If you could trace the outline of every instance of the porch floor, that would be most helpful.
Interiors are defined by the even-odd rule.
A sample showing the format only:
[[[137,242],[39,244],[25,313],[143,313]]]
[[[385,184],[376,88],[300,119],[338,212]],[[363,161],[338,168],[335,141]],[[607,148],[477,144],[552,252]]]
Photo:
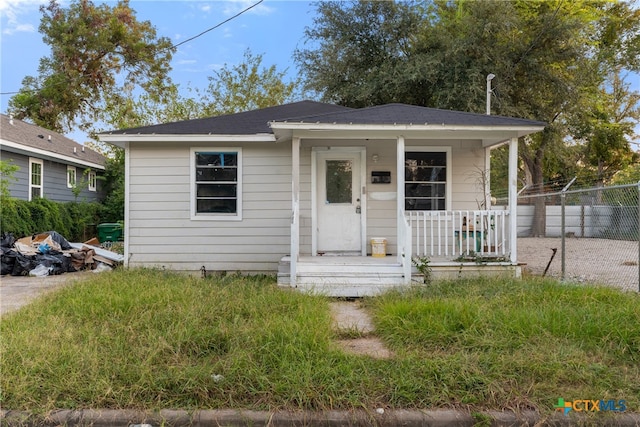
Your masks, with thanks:
[[[359,256],[326,255],[325,255],[321,256],[299,256],[298,265],[302,264],[319,265],[331,266],[332,265],[369,265],[373,266],[378,265],[400,265],[397,261],[396,255],[389,255],[385,257]],[[290,256],[286,256],[282,259],[290,260]]]

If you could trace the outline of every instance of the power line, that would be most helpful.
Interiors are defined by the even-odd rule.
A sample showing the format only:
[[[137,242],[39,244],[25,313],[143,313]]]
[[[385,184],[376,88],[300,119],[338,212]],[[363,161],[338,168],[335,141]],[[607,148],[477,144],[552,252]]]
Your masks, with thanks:
[[[216,29],[238,17],[252,9],[262,3],[265,0],[260,0],[255,3],[223,21],[205,30],[198,34],[172,46],[165,49],[166,50],[174,49],[190,41],[194,40],[211,31]],[[0,92],[0,95],[12,95],[20,93],[20,91],[12,91],[8,92]],[[23,92],[35,92],[40,89],[33,89]]]
[[[208,29],[200,33],[177,44],[173,45],[170,49],[173,49],[197,38],[213,30],[218,28],[223,25],[240,16],[253,8],[257,6],[265,0],[260,0],[252,5],[241,11],[235,15]]]

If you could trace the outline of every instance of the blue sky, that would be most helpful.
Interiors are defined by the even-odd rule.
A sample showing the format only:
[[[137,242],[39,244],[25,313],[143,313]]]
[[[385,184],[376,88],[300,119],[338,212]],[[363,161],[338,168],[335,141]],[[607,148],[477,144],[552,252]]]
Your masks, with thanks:
[[[180,46],[172,59],[172,79],[184,89],[188,84],[192,87],[205,88],[208,83],[207,77],[226,64],[230,66],[240,63],[247,48],[254,54],[263,54],[263,66],[276,65],[279,71],[287,70],[292,79],[298,74],[292,56],[299,43],[303,43],[304,27],[312,25],[315,8],[307,1],[287,0],[266,0],[256,7],[218,28]],[[0,83],[1,93],[20,90],[22,79],[28,75],[36,76],[40,58],[49,54],[48,46],[43,43],[38,28],[41,16],[38,8],[44,1],[32,0],[0,0],[1,52],[1,72]],[[243,0],[231,1],[171,0],[130,0],[130,6],[136,11],[138,20],[149,20],[156,28],[159,35],[169,37],[175,45],[223,21],[254,4],[258,0]],[[1,95],[0,111],[5,112],[11,95]],[[82,142],[82,135],[74,133],[70,135]]]
[[[292,79],[298,74],[292,55],[297,46],[302,46],[304,28],[313,24],[315,7],[309,1],[295,0],[265,0],[253,9],[218,28],[180,46],[172,61],[172,79],[182,87],[205,88],[208,82],[207,77],[226,64],[230,66],[240,63],[246,49],[250,49],[253,54],[263,54],[263,66],[276,65],[279,71],[287,70]],[[48,46],[43,43],[38,28],[41,16],[38,8],[46,0],[0,0],[0,92],[10,92],[19,90],[23,78],[28,75],[36,76],[40,58],[49,54]],[[156,28],[159,35],[169,37],[175,45],[225,20],[257,2],[257,0],[210,1],[202,0],[130,0],[130,6],[136,11],[138,20],[149,20]],[[629,79],[634,90],[640,91],[640,75],[636,74]],[[5,112],[10,95],[0,95],[0,111]],[[70,133],[71,137],[83,143],[84,136],[79,133]],[[64,5],[68,0],[60,0]],[[115,5],[115,0],[107,2]],[[640,125],[636,132],[640,133]]]

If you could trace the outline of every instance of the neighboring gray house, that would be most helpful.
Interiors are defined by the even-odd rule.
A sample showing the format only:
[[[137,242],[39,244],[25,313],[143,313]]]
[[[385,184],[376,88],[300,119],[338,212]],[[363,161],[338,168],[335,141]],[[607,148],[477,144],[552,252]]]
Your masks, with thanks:
[[[535,121],[394,104],[358,109],[308,101],[222,116],[102,133],[100,140],[125,148],[125,257],[128,266],[157,266],[196,273],[199,269],[253,272],[278,271],[278,284],[340,296],[371,295],[394,286],[407,286],[418,271],[411,266],[413,257],[428,260],[435,276],[502,272],[518,276],[516,237],[517,138],[542,130],[546,124]],[[509,207],[492,210],[487,186],[479,185],[478,174],[488,176],[490,149],[507,143],[509,147]],[[493,257],[494,262],[476,264],[477,256]]]
[[[75,201],[74,187],[80,190],[76,201],[96,201],[100,199],[100,181],[96,178],[103,173],[105,168],[105,156],[53,131],[0,114],[0,160],[8,161],[20,168],[14,175],[17,181],[10,180],[9,189],[12,197],[24,200],[31,200],[37,196],[60,202]]]

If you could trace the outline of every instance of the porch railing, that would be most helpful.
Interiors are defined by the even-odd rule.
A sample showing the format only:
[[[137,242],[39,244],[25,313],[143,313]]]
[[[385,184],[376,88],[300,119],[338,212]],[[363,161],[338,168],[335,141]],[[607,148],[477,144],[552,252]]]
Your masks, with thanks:
[[[398,223],[398,228],[399,232],[398,241],[401,242],[398,251],[398,261],[402,266],[405,279],[405,283],[409,283],[411,279],[412,263],[412,235],[411,228],[404,210],[400,208],[398,216],[399,220]]]
[[[413,244],[413,255],[431,257],[458,257],[462,255],[476,255],[492,257],[504,257],[508,255],[510,245],[508,233],[509,210],[462,210],[458,211],[411,211],[404,213],[410,228]]]

